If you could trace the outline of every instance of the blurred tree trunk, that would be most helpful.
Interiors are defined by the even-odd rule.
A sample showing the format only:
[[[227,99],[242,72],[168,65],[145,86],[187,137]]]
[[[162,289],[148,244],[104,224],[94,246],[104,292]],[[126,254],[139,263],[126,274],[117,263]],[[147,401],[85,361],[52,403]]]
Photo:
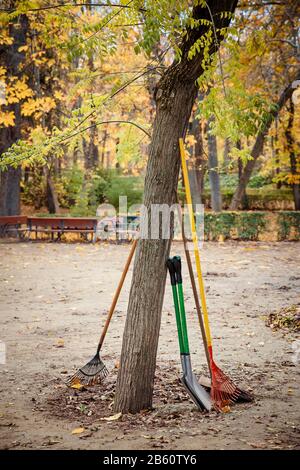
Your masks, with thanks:
[[[230,162],[230,158],[229,156],[231,149],[231,143],[229,138],[228,138],[226,139],[225,139],[224,143],[223,160],[223,164],[225,168],[227,167]]]
[[[280,160],[278,144],[278,116],[275,120],[275,137],[272,137],[272,148],[274,152],[274,158],[276,166],[275,171],[276,176],[278,176],[280,173]],[[276,185],[277,189],[280,189],[282,185],[282,183],[281,181],[277,181]]]
[[[99,151],[96,142],[97,132],[98,134],[97,126],[93,125],[95,124],[95,120],[92,119],[89,124],[93,126],[91,128],[89,131],[89,138],[88,143],[85,139],[84,142],[84,149],[85,167],[88,171],[97,167],[99,163]]]
[[[44,167],[43,169],[46,181],[46,199],[47,207],[50,213],[54,214],[59,212],[59,205],[57,196],[52,178],[50,169],[48,167]]]
[[[114,403],[115,412],[136,412],[152,406],[152,400],[155,368],[166,276],[166,261],[169,255],[171,239],[151,239],[147,237],[139,241],[136,255],[122,346],[122,350]],[[178,140],[185,135],[193,105],[198,93],[196,80],[203,73],[202,64],[204,50],[189,60],[188,53],[192,45],[207,32],[209,27],[201,22],[199,26],[186,32],[181,47],[182,54],[180,62],[175,62],[164,72],[155,92],[156,110],[145,181],[144,204],[149,213],[153,204],[163,204],[172,205],[176,199],[180,161]],[[224,17],[219,12],[234,11],[237,2],[233,0],[223,0],[217,1],[207,0],[215,22],[217,32],[229,25],[230,19]],[[201,7],[202,4],[194,7],[192,16],[196,19],[206,19],[210,24],[210,14],[207,7]],[[215,52],[217,44],[214,42],[208,54]]]
[[[218,163],[217,142],[216,136],[209,131],[210,127],[210,123],[214,122],[214,117],[212,117],[208,120],[206,129],[207,133],[208,149],[208,162],[209,178],[211,194],[211,207],[214,212],[218,212],[222,211],[222,199],[220,186],[219,167]]]
[[[28,20],[25,14],[13,19],[9,27],[10,29],[10,35],[13,39],[13,43],[0,50],[0,65],[3,65],[7,71],[9,77],[20,77],[22,73],[21,65],[25,58],[25,53],[19,51],[19,47],[26,45],[26,37],[28,29]],[[16,215],[20,214],[20,191],[21,167],[14,168],[9,166],[6,171],[2,171],[0,178],[0,215]],[[14,126],[0,128],[0,155],[7,151],[10,146],[21,138],[21,109],[19,101],[18,103],[8,104],[3,107],[5,111],[13,111],[15,118],[15,122]],[[13,7],[14,3],[12,0],[7,7]]]
[[[102,142],[101,153],[101,167],[104,168],[105,156],[106,141],[107,141],[108,134],[107,125],[104,131]]]
[[[189,167],[189,173],[191,189],[193,200],[194,209],[197,204],[202,204],[202,198],[204,187],[204,178],[206,170],[207,162],[204,155],[203,148],[203,143],[202,124],[200,120],[195,116],[195,111],[193,117],[189,130],[189,134],[194,137],[194,142],[190,149],[190,152],[192,156],[191,163]]]
[[[240,205],[248,183],[250,179],[253,170],[258,159],[262,152],[265,138],[268,133],[271,126],[273,122],[278,116],[282,108],[285,104],[291,97],[293,93],[294,89],[293,82],[300,79],[300,71],[298,71],[294,78],[281,94],[276,107],[273,108],[266,117],[256,138],[256,140],[252,149],[251,154],[252,159],[248,161],[244,168],[237,188],[233,196],[229,209],[232,210],[238,210]]]
[[[297,162],[295,150],[295,141],[293,131],[294,120],[295,112],[295,108],[292,99],[290,99],[288,108],[289,114],[288,124],[285,133],[288,151],[289,152],[291,172],[293,179],[292,187],[293,191],[295,210],[300,210],[300,190],[299,179],[300,177],[299,168],[297,168]],[[298,166],[300,165],[299,156],[298,158]]]
[[[246,187],[242,196],[241,202],[241,206],[242,210],[248,210],[249,207],[247,194],[246,191]],[[238,180],[240,183],[243,173],[243,167],[244,167],[242,159],[239,156],[238,161]],[[240,139],[239,139],[236,144],[236,146],[240,151],[242,148],[242,144]]]
[[[96,125],[96,120],[95,116],[91,116],[90,125],[92,126],[89,130],[89,141],[84,147],[85,169],[90,170],[95,169],[99,163],[99,153],[98,146],[96,142],[97,137],[98,133],[98,129]],[[95,72],[93,52],[90,52],[90,56],[88,58],[88,64],[87,62],[89,72],[91,73]],[[87,6],[87,12],[88,10],[92,16],[93,10],[92,6],[94,2],[92,0]],[[91,99],[93,104],[93,88],[94,82],[92,78],[90,85],[91,89]]]

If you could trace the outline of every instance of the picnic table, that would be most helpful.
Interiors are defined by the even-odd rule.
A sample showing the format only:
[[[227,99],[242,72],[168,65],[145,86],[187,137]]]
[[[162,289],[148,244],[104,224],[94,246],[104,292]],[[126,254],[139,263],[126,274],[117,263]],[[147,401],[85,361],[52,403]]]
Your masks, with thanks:
[[[85,238],[88,239],[88,235],[91,234],[91,241],[95,242],[97,235],[97,225],[98,221],[97,218],[74,217],[28,217],[28,226],[29,232],[35,233],[35,238],[38,238],[38,233],[49,233],[53,240],[56,234],[56,241],[61,240],[61,236],[65,233],[78,233]]]
[[[19,215],[14,215],[10,216],[0,216],[0,235],[1,237],[8,233],[13,233],[18,235],[16,236],[22,237],[25,235],[28,230],[28,220],[27,216]]]
[[[78,233],[87,240],[91,234],[91,241],[96,242],[97,238],[109,239],[114,238],[118,241],[127,240],[134,237],[139,229],[139,218],[135,216],[107,217],[102,219],[91,217],[66,217],[62,216],[48,217],[26,216],[4,216],[0,217],[0,236],[4,236],[10,233],[14,233],[21,237],[29,236],[33,234],[37,240],[40,233],[50,234],[52,240],[60,241],[63,234],[68,233]]]

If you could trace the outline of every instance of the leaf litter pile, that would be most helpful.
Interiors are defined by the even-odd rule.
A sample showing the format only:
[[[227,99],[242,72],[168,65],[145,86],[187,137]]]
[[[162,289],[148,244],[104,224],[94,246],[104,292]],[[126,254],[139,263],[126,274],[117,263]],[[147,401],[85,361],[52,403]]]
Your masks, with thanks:
[[[300,305],[291,305],[291,306],[283,308],[277,312],[270,313],[266,321],[266,325],[270,327],[271,329],[276,330],[283,330],[287,332],[294,332],[296,333],[300,331]]]
[[[117,374],[117,369],[112,370],[103,383],[90,387],[74,388],[68,388],[57,378],[52,387],[56,390],[47,398],[47,403],[41,403],[42,410],[51,416],[73,421],[80,423],[80,427],[74,429],[73,433],[82,434],[82,438],[88,437],[104,425],[108,425],[112,427],[122,428],[125,434],[130,429],[139,428],[147,433],[147,428],[161,428],[169,426],[181,427],[190,425],[191,421],[198,422],[208,419],[222,419],[221,415],[213,411],[209,414],[199,412],[187,394],[180,381],[178,369],[172,363],[168,366],[157,366],[154,388],[153,403],[153,408],[134,415],[130,414],[123,415],[114,413],[113,404]],[[36,404],[36,409],[39,410],[39,404]],[[250,406],[245,404],[240,408]]]
[[[56,391],[47,400],[47,408],[52,416],[55,415],[62,418],[79,420],[82,424],[89,425],[99,420],[105,422],[114,421],[114,417],[113,404],[117,374],[117,369],[114,369],[102,383],[90,387],[68,388],[57,379]],[[178,371],[175,367],[162,367],[158,366],[155,380],[152,410],[145,410],[138,414],[122,416],[122,421],[126,420],[134,427],[146,422],[156,423],[160,425],[167,419],[173,420],[189,412],[193,413],[194,407],[183,387],[180,382]]]

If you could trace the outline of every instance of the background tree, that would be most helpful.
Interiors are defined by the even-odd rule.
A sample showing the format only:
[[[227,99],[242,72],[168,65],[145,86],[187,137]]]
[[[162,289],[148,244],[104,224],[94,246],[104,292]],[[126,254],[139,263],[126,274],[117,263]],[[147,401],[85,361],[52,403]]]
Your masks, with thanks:
[[[26,46],[26,37],[28,29],[28,20],[26,15],[21,15],[19,19],[15,19],[6,26],[5,31],[1,38],[0,47],[0,75],[1,81],[5,83],[2,85],[3,101],[1,108],[0,119],[0,155],[8,149],[21,138],[22,127],[21,118],[21,100],[27,97],[29,92],[22,76],[25,59],[24,49]],[[20,213],[20,185],[21,171],[20,167],[15,168],[9,165],[5,171],[1,172],[0,177],[0,215],[12,215]],[[13,6],[14,2],[7,2],[8,7]]]

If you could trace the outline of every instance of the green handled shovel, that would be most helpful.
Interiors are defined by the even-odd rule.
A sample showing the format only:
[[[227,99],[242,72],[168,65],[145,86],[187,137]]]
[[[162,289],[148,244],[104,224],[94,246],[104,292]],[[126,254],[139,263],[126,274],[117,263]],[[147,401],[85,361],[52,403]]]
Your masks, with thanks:
[[[202,410],[205,409],[209,412],[212,407],[210,396],[202,386],[198,382],[195,375],[192,370],[188,338],[183,292],[181,270],[181,262],[180,257],[175,257],[167,261],[167,267],[170,274],[176,319],[180,351],[181,361],[183,373],[181,380],[188,393],[198,408]]]

